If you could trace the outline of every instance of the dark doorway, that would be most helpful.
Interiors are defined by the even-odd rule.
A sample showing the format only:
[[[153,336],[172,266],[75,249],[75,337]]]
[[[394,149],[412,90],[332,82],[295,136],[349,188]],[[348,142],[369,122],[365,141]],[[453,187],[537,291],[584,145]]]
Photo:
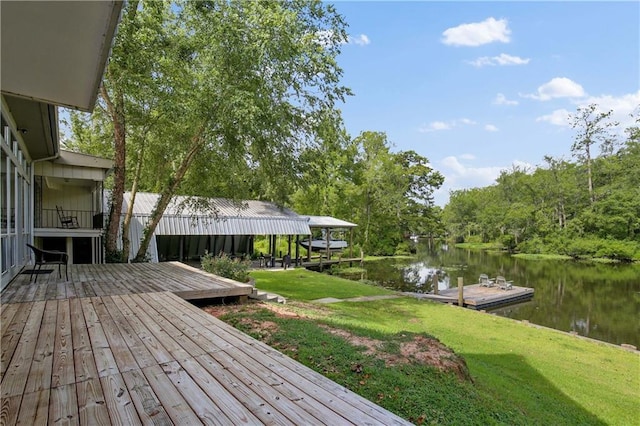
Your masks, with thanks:
[[[72,239],[73,251],[73,264],[92,264],[92,247],[91,238],[81,237],[76,237]]]
[[[45,250],[56,251],[67,252],[66,241],[66,237],[43,237],[42,240],[42,249]]]

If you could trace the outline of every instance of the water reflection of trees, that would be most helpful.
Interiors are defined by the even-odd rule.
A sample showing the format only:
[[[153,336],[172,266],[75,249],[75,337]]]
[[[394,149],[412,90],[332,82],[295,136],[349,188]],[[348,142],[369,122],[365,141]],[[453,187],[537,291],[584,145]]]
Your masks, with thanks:
[[[403,267],[403,277],[404,281],[407,285],[405,291],[424,293],[433,292],[435,280],[437,280],[439,290],[449,288],[449,275],[443,270],[436,267],[430,266],[425,262],[416,262]]]

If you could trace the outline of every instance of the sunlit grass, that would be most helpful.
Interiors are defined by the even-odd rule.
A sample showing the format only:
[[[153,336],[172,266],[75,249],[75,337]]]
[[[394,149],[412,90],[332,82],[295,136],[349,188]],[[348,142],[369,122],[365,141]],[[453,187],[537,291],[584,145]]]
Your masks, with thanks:
[[[572,260],[573,258],[567,255],[553,254],[537,254],[519,253],[512,255],[512,257],[521,259],[530,260]]]
[[[611,424],[629,424],[640,416],[640,355],[618,348],[547,329],[538,328],[505,318],[450,306],[403,298],[365,304],[345,303],[330,305],[333,312],[330,320],[349,327],[370,328],[380,332],[395,333],[402,330],[430,333],[459,354],[463,355],[478,386],[484,387],[497,398],[515,403],[527,412],[546,418],[549,407],[559,404],[547,395],[560,392],[585,410]]]
[[[402,331],[425,333],[434,336],[465,358],[478,389],[495,399],[525,414],[533,424],[582,424],[603,422],[609,424],[635,424],[640,416],[640,357],[637,352],[632,352],[610,345],[488,314],[450,306],[407,298],[361,303],[343,302],[327,305],[327,309],[314,313],[317,319],[364,334],[392,336]],[[387,290],[330,276],[304,271],[291,271],[283,273],[255,272],[258,287],[299,300],[311,300],[326,297],[343,298],[377,294],[390,294]]]
[[[456,248],[466,249],[483,250],[499,250],[503,248],[502,244],[498,243],[492,243],[459,243],[455,244]]]
[[[343,299],[356,297],[393,294],[394,292],[377,286],[361,283],[324,274],[316,273],[303,269],[294,269],[286,271],[252,271],[250,275],[256,279],[256,288],[278,294],[287,298],[303,301],[309,301],[327,297]]]

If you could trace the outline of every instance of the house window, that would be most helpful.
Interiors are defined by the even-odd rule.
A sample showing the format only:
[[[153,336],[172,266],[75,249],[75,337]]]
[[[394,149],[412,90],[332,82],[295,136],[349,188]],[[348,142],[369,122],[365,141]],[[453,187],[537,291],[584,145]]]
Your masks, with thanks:
[[[8,207],[9,209],[8,202],[9,196],[8,192],[9,184],[9,176],[7,172],[10,163],[8,158],[3,149],[0,149],[1,154],[0,171],[0,187],[1,191],[0,200],[0,225],[1,247],[1,271],[4,275],[8,269],[8,251],[9,247],[8,242],[8,220],[9,216]]]
[[[30,217],[30,200],[29,165],[17,141],[17,137],[8,124],[3,111],[1,125],[2,131],[0,135],[0,221],[0,255],[1,285],[3,289],[9,282],[29,260],[26,244],[30,241],[31,236]]]

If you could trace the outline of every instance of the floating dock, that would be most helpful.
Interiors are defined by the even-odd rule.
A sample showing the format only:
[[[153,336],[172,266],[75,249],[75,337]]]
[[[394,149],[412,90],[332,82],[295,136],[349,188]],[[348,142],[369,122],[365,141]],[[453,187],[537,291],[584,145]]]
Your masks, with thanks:
[[[497,286],[488,287],[477,284],[464,286],[463,298],[464,302],[464,307],[477,310],[490,309],[530,300],[534,294],[534,288],[514,286],[508,290],[502,289]],[[458,288],[454,287],[446,290],[439,290],[438,294],[429,293],[421,294],[409,293],[420,299],[426,299],[446,303],[458,304]]]

